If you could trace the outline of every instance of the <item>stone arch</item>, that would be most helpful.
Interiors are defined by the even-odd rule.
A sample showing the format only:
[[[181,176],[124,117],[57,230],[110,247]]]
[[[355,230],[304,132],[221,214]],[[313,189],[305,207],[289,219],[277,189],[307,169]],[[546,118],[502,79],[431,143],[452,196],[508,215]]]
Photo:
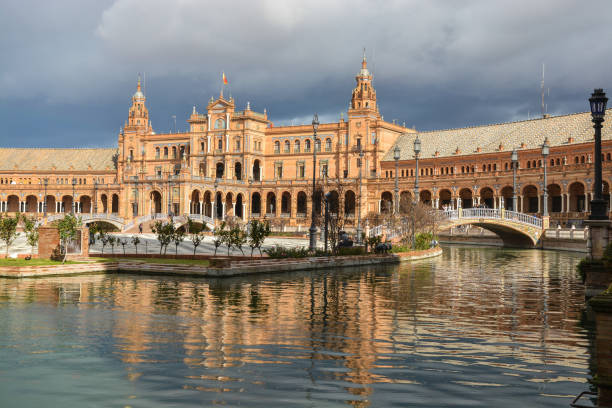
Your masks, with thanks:
[[[112,194],[111,203],[111,211],[114,215],[115,214],[119,212],[119,198],[118,194]]]
[[[304,191],[300,191],[297,195],[297,213],[299,214],[303,214],[305,217],[307,210],[307,196],[305,192]]]
[[[539,202],[538,194],[538,190],[536,186],[532,185],[528,185],[523,188],[523,205],[522,212],[529,213],[538,213],[538,200]]]
[[[204,215],[212,218],[213,213],[212,202],[212,192],[208,190],[206,192],[205,190],[203,197]]]
[[[409,213],[413,202],[413,196],[412,192],[408,191],[401,191],[400,194],[400,201],[399,205],[400,213],[407,214]]]
[[[276,196],[274,192],[268,192],[266,196],[266,215],[273,216],[275,216],[276,210]]]
[[[253,179],[256,181],[261,181],[261,169],[260,160],[256,159],[253,163]]]
[[[257,216],[261,214],[261,196],[259,192],[253,192],[251,198],[251,214],[255,215]]]
[[[532,248],[536,246],[540,237],[531,235],[520,225],[507,222],[498,222],[485,220],[476,222],[473,220],[458,220],[457,222],[453,222],[452,225],[454,227],[462,225],[473,225],[485,229],[494,233],[502,239],[504,246],[509,247],[528,248]]]
[[[236,180],[242,180],[242,164],[240,161],[236,161],[234,165],[234,176]]]
[[[244,219],[243,202],[243,195],[242,193],[238,193],[236,197],[235,210],[235,216]]]
[[[387,191],[386,191],[381,194],[380,209],[380,213],[392,213],[393,211],[393,196],[391,192]]]
[[[432,195],[431,191],[427,190],[423,190],[419,192],[419,194],[420,202],[424,204],[431,204],[432,200]]]
[[[584,212],[586,208],[586,203],[585,186],[580,182],[574,182],[569,185],[568,189],[569,195],[569,211],[576,212]]]
[[[19,207],[19,197],[16,195],[9,195],[7,199],[7,212],[19,212],[20,208]]]
[[[326,194],[328,194],[328,209],[331,214],[338,214],[339,212],[339,195],[337,191],[333,190]]]
[[[506,186],[502,188],[500,193],[504,200],[504,204],[505,208],[511,211],[515,211],[513,201],[513,187],[511,186]]]
[[[101,194],[101,198],[100,199],[102,206],[103,213],[107,213],[108,211],[108,199],[106,194]]]
[[[561,212],[562,206],[562,198],[561,189],[560,185],[556,184],[557,183],[552,183],[547,186],[548,200],[548,206],[549,212],[557,213]]]
[[[72,212],[73,198],[72,196],[68,195],[64,195],[61,202],[62,208],[62,212],[67,213],[68,213]]]
[[[160,192],[156,190],[152,190],[149,195],[151,206],[151,213],[154,214],[161,214],[162,212],[162,196]]]
[[[215,198],[214,203],[215,201],[214,210],[214,217],[218,219],[222,219],[223,217],[223,196],[221,192],[216,192],[215,194]]]
[[[286,215],[290,215],[291,211],[291,194],[286,191],[282,193],[281,198],[281,214]]]
[[[46,200],[46,212],[49,213],[55,213],[56,211],[56,201],[55,196],[51,195],[47,195]]]
[[[38,210],[38,201],[36,196],[34,195],[29,195],[26,197],[25,206],[25,212],[36,213]]]
[[[216,169],[215,176],[218,180],[219,179],[223,178],[225,169],[224,163],[222,162],[218,162],[215,167]]]
[[[225,216],[235,216],[233,209],[233,194],[230,192],[228,192],[225,197]]]
[[[200,202],[201,200],[200,191],[196,189],[192,191],[190,198],[191,202],[190,207],[190,214],[200,214],[201,210],[201,206]]]
[[[473,193],[471,189],[469,188],[462,188],[459,192],[459,197],[461,200],[461,207],[464,208],[472,208],[473,206]]]
[[[344,210],[345,216],[353,216],[355,215],[356,205],[356,195],[352,190],[348,190],[345,192],[344,199]]]
[[[494,196],[494,192],[492,188],[490,187],[484,187],[480,189],[480,196],[481,204],[485,206],[487,208],[493,208],[495,207]]]
[[[452,204],[452,194],[450,190],[448,189],[441,189],[439,193],[439,208],[441,209]]]
[[[91,213],[92,211],[92,201],[90,196],[86,195],[81,195],[79,198],[79,208],[80,206],[79,212],[82,213]]]

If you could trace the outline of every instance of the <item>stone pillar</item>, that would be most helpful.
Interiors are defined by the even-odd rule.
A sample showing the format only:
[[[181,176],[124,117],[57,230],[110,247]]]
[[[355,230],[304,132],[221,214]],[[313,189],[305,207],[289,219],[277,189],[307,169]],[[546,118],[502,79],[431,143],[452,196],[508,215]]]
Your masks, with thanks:
[[[247,207],[246,203],[243,203],[242,205],[243,209],[242,214],[242,219],[243,221],[248,218],[247,215]]]
[[[561,213],[564,213],[566,211],[565,208],[565,194],[561,194]]]
[[[223,200],[221,204],[222,206],[222,215],[221,220],[224,220],[225,218],[226,204]]]
[[[214,224],[216,210],[215,203],[214,199],[212,202],[211,200],[211,217]]]
[[[202,215],[203,215],[204,211],[203,210],[203,201],[199,201],[199,214]]]
[[[585,195],[585,212],[590,212],[590,208],[591,194],[592,193],[588,192]]]
[[[233,210],[232,216],[234,216],[235,218],[236,214],[236,204],[234,201],[232,204],[232,212]]]

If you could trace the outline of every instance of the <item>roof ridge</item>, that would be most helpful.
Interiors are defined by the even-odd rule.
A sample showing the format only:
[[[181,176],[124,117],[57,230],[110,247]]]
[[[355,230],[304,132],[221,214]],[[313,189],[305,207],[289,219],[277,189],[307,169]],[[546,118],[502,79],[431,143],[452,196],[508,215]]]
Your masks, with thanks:
[[[462,127],[440,129],[424,131],[418,131],[415,133],[421,134],[438,132],[458,130],[476,129],[478,128],[494,126],[501,125],[514,124],[526,122],[533,122],[543,120],[547,120],[580,115],[586,114],[591,112],[586,111],[584,112],[578,112],[560,115],[554,116],[534,118],[535,119],[526,119],[513,121],[493,123]],[[608,111],[612,111],[612,107],[605,110]]]

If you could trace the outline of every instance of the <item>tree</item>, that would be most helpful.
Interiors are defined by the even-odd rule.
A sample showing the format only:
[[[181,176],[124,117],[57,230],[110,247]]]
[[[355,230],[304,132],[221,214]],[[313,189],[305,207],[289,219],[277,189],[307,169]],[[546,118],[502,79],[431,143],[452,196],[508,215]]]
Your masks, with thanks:
[[[99,231],[98,234],[98,239],[101,241],[102,245],[102,255],[104,254],[104,250],[105,246],[109,243],[109,236],[106,232],[102,231]]]
[[[6,246],[5,258],[8,258],[9,248],[14,241],[17,237],[17,226],[20,220],[21,216],[18,212],[14,217],[0,215],[0,241],[4,242]]]
[[[57,226],[60,237],[60,241],[62,245],[64,252],[64,256],[61,264],[65,263],[67,255],[67,248],[69,243],[76,238],[77,234],[82,223],[81,217],[75,217],[74,214],[68,213],[61,219],[57,222]]]
[[[108,235],[108,243],[109,243],[111,247],[112,253],[114,256],[114,248],[117,242],[117,238],[111,235]]]
[[[122,239],[118,238],[118,243],[120,243],[123,249],[124,256],[126,254],[125,251],[125,247],[128,243],[127,239]]]
[[[247,241],[247,234],[239,225],[235,225],[230,231],[229,236],[230,234],[230,240],[232,241],[232,245],[237,248],[241,251],[242,255],[244,255],[243,247]]]
[[[141,242],[139,237],[137,235],[133,235],[135,236],[132,236],[131,241],[132,243],[135,247],[136,254],[138,254],[138,246],[140,243]]]
[[[38,226],[36,224],[36,219],[27,217],[28,216],[23,216],[24,229],[26,236],[27,243],[31,246],[31,254],[33,254],[34,246],[37,245],[39,238]]]
[[[254,249],[258,249],[260,253],[262,257],[261,248],[266,238],[270,235],[270,227],[268,221],[261,222],[257,220],[252,220],[249,225],[248,244],[251,249],[251,258],[253,255]]]
[[[157,236],[157,238],[160,243],[160,255],[162,254],[162,250],[164,250],[164,254],[166,253],[167,247],[172,240],[175,230],[173,223],[164,223],[161,221],[156,221],[153,226],[152,230]]]
[[[196,254],[197,247],[200,245],[204,238],[204,232],[209,230],[206,224],[202,224],[196,223],[188,217],[188,229],[190,237],[194,247],[193,255],[195,256]]]
[[[215,256],[216,256],[217,251],[220,246],[224,243],[225,229],[226,223],[222,222],[220,226],[221,227],[216,227],[213,231],[214,238],[213,243],[215,247],[214,257]]]
[[[185,231],[180,228],[176,228],[172,236],[172,240],[174,241],[175,247],[175,255],[178,255],[178,247],[180,243],[184,241],[185,237]]]

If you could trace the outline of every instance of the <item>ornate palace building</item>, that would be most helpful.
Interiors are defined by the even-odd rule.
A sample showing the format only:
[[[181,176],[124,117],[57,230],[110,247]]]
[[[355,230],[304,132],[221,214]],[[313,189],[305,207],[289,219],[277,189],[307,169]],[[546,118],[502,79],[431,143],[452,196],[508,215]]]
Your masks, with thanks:
[[[245,220],[264,217],[285,228],[304,230],[310,224],[313,184],[313,156],[316,149],[316,180],[324,192],[331,192],[331,211],[345,213],[349,229],[356,226],[358,215],[392,210],[395,197],[395,179],[397,174],[400,199],[412,199],[415,179],[414,139],[418,136],[423,146],[419,159],[420,201],[438,208],[483,206],[512,209],[513,184],[511,150],[518,149],[517,190],[519,211],[535,214],[542,212],[544,164],[548,172],[548,205],[552,222],[565,223],[585,218],[591,196],[593,177],[593,131],[590,112],[516,122],[449,130],[422,132],[384,121],[378,108],[377,97],[364,57],[345,119],[343,114],[338,122],[320,124],[315,140],[312,125],[275,127],[266,114],[252,111],[248,102],[243,110],[237,110],[234,99],[223,95],[209,101],[203,114],[195,106],[188,120],[189,130],[183,133],[156,133],[153,129],[140,81],[132,98],[127,121],[118,136],[118,147],[110,149],[0,149],[0,211],[11,213],[20,211],[51,220],[59,213],[75,211],[87,222],[104,219],[124,230],[132,230],[138,224],[170,214],[190,217],[212,223],[231,215]],[[604,121],[603,138],[604,196],[609,201],[609,184],[612,179],[612,130]],[[551,154],[543,161],[541,146],[547,138]],[[315,212],[321,212],[320,194],[315,196]],[[398,161],[393,158],[396,145],[400,152]]]

